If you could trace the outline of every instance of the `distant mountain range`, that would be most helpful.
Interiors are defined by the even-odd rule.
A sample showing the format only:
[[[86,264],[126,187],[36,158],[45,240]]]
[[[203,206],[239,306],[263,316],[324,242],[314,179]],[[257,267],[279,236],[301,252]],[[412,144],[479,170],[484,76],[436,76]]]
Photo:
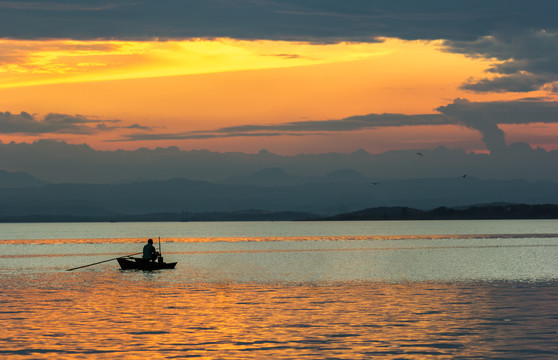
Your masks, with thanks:
[[[354,170],[348,169],[343,169],[328,173],[322,176],[295,176],[289,174],[281,168],[267,168],[246,176],[236,176],[227,179],[223,182],[227,184],[244,185],[250,185],[266,187],[281,186],[292,186],[303,185],[309,183],[339,183],[346,184],[369,183],[371,180]]]
[[[33,187],[37,187],[42,186],[47,184],[47,182],[38,179],[26,173],[22,172],[10,172],[0,169],[0,188],[10,188]]]
[[[122,221],[143,217],[154,220],[166,218],[175,221],[184,221],[220,219],[242,219],[293,220],[326,217],[372,208],[413,209],[424,211],[441,207],[454,208],[486,203],[545,204],[558,204],[558,183],[547,181],[532,182],[524,180],[484,180],[466,176],[447,178],[390,180],[369,179],[352,170],[339,170],[320,177],[303,177],[291,175],[279,168],[271,168],[247,176],[231,178],[221,183],[176,178],[167,180],[112,184],[48,184],[25,173],[11,173],[0,170],[0,222],[21,219],[111,219]]]

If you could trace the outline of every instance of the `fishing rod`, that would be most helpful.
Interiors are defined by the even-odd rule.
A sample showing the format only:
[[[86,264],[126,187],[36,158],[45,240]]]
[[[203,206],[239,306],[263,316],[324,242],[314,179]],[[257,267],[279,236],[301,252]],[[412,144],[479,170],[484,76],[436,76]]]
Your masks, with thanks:
[[[138,252],[138,253],[131,254],[129,255],[121,256],[114,258],[90,264],[68,269],[65,271],[71,271],[95,265],[115,260],[122,257],[129,257],[135,255],[142,254],[142,252]]]
[[[158,260],[159,262],[163,262],[164,261],[162,255],[161,248],[161,244],[160,235],[158,238],[159,247],[159,251]]]

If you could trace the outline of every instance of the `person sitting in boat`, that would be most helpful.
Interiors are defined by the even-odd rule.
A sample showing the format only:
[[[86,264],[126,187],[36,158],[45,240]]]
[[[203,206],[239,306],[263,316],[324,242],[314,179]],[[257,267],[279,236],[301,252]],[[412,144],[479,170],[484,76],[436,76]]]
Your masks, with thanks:
[[[157,258],[159,254],[153,245],[153,240],[149,239],[147,244],[143,247],[143,259],[149,261],[155,261]]]

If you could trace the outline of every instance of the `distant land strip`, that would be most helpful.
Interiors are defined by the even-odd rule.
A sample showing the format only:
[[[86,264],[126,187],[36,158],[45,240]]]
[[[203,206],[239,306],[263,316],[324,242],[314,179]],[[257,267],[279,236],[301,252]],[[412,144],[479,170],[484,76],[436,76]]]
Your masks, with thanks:
[[[377,207],[325,217],[310,213],[290,211],[276,212],[261,210],[254,210],[223,212],[170,212],[146,214],[123,214],[94,216],[65,214],[57,215],[45,215],[0,216],[0,223],[65,222],[194,222],[217,221],[350,221],[373,220],[500,220],[509,219],[558,219],[558,205],[552,204],[541,204],[537,205],[519,204],[492,205],[488,204],[454,208],[440,207],[430,210],[422,210],[404,206],[390,207]]]
[[[476,220],[519,219],[558,219],[558,205],[552,204],[531,205],[523,204],[489,205],[491,204],[456,208],[440,207],[430,210],[423,210],[407,207],[375,207],[353,212],[315,219],[321,221],[333,221],[378,220]]]
[[[134,214],[96,215],[74,215],[70,214],[50,215],[45,214],[12,216],[0,216],[0,223],[67,222],[195,222],[218,221],[294,221],[320,217],[311,213],[284,211],[286,212],[273,212],[257,210],[248,210],[246,211],[216,212],[166,212],[146,214]]]

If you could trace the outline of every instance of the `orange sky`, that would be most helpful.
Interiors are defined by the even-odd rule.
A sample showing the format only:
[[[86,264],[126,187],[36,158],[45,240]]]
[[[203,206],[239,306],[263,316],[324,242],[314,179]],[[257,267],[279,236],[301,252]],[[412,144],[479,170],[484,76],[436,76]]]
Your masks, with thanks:
[[[226,39],[158,42],[86,41],[53,40],[49,41],[0,40],[3,55],[0,59],[0,111],[29,112],[39,118],[49,113],[76,114],[95,119],[119,119],[122,126],[136,124],[151,128],[152,133],[177,133],[215,129],[226,126],[253,124],[263,125],[305,120],[327,120],[372,113],[424,114],[459,97],[475,101],[511,100],[520,97],[516,94],[490,93],[477,94],[457,88],[470,78],[486,77],[491,61],[441,51],[441,42],[407,41],[388,39],[381,43],[359,43],[315,44],[279,41],[241,41]],[[116,142],[124,132],[130,133],[135,130],[117,130],[90,135],[49,134],[40,136],[2,135],[0,141],[31,141],[42,137],[88,144],[98,149],[136,148],[173,145],[185,149],[207,148],[211,150],[255,152],[262,148],[284,153],[336,151],[352,151],[361,148],[374,152],[396,148],[433,146],[437,143],[466,148],[484,148],[476,132],[456,126],[437,127],[384,128],[358,133],[308,137],[272,138]]]

